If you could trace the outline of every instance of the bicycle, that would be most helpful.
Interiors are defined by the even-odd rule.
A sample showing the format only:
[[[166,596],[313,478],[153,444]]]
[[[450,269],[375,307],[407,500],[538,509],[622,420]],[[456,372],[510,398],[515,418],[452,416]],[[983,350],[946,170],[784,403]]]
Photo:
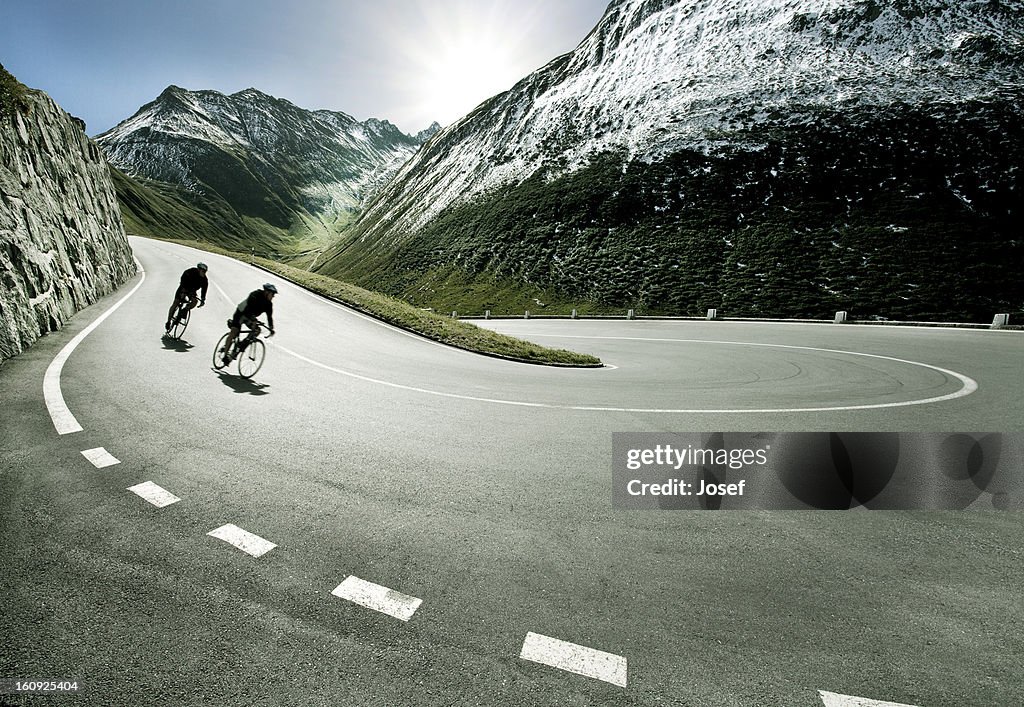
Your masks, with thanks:
[[[232,346],[231,357],[237,362],[238,373],[242,378],[251,379],[260,369],[265,359],[266,348],[264,343],[259,337],[265,324],[258,320],[251,320],[244,323]],[[230,334],[230,330],[220,338],[213,352],[213,365],[216,370],[221,370],[230,365],[230,361],[224,361],[224,351],[226,340]],[[229,319],[227,323],[230,329],[231,323]]]

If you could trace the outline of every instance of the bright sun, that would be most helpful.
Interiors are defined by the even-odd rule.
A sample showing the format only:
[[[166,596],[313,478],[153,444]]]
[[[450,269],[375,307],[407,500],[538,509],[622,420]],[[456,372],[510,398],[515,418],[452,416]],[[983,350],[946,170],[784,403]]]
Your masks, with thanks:
[[[420,77],[420,100],[427,110],[442,116],[467,114],[482,101],[509,88],[524,75],[509,47],[494,37],[481,36],[477,37],[465,36],[456,42],[447,44],[438,54],[427,59],[421,67],[423,71]]]
[[[403,90],[417,113],[446,124],[465,116],[486,99],[510,88],[519,80],[538,67],[532,64],[527,47],[538,15],[532,8],[535,4],[521,0],[494,0],[485,3],[478,0],[451,0],[441,3],[424,0],[417,19],[422,23],[406,36],[401,50],[410,69],[402,78]]]

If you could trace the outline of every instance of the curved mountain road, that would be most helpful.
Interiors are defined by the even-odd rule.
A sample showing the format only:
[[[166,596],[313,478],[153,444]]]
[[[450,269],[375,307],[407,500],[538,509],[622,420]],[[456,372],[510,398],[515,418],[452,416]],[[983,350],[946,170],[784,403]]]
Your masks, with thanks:
[[[1017,660],[1023,530],[1014,513],[628,512],[611,510],[611,437],[617,431],[1021,431],[1024,418],[1023,336],[1016,332],[711,322],[496,320],[484,324],[540,343],[596,353],[609,365],[601,370],[569,370],[517,364],[454,350],[380,324],[238,262],[162,242],[132,238],[146,281],[68,355],[60,379],[61,394],[83,431],[58,436],[42,399],[43,375],[64,344],[140,282],[140,277],[0,369],[3,428],[0,485],[1,590],[8,599],[0,632],[0,678],[76,678],[85,685],[82,704],[536,704],[821,705],[820,690],[917,705],[1000,704],[1024,687]],[[280,287],[266,364],[251,382],[211,368],[211,352],[236,302],[268,280]],[[180,272],[200,258],[210,264],[211,290],[180,343],[162,339],[162,323]],[[208,533],[236,526],[274,545],[256,557]],[[590,678],[519,657],[537,644]],[[128,489],[149,482],[181,500],[158,508]],[[536,634],[602,651],[570,653]]]

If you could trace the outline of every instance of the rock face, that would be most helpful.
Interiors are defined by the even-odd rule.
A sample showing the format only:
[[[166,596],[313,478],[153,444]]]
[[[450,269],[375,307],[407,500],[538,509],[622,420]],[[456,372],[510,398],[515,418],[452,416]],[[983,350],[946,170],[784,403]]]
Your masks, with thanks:
[[[137,271],[125,233],[106,162],[97,146],[86,137],[82,122],[68,115],[43,93],[25,89],[0,67],[4,90],[0,96],[0,290],[0,362],[17,355],[44,334],[58,329],[75,313],[118,287]]]

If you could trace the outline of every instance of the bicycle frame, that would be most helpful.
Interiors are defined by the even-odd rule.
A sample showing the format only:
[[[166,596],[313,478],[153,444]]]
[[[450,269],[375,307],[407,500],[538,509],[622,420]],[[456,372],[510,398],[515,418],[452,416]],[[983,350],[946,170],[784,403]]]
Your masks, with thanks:
[[[239,333],[235,340],[234,345],[235,354],[240,355],[252,341],[258,339],[264,328],[269,328],[267,324],[257,319],[253,321],[253,325],[247,328],[245,324],[241,326]]]

